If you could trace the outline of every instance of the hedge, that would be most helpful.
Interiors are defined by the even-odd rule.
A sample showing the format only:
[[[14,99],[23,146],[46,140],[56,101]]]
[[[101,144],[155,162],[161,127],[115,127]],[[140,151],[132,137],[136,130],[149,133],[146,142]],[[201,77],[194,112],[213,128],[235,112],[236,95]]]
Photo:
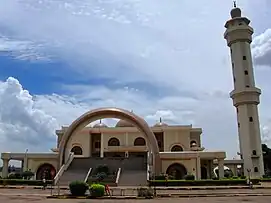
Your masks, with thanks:
[[[263,178],[262,177],[261,182],[271,182],[271,178]]]
[[[0,179],[0,185],[21,185],[38,186],[43,186],[44,184],[42,180],[31,180],[15,179]],[[48,185],[52,185],[53,183],[53,181],[51,180],[46,180],[46,184]]]
[[[149,182],[149,186],[222,186],[241,185],[247,185],[247,180],[245,179],[226,179],[224,180],[167,180],[169,181],[161,180],[151,180],[147,182]],[[260,180],[261,179],[253,179],[251,180],[253,184],[259,184]]]

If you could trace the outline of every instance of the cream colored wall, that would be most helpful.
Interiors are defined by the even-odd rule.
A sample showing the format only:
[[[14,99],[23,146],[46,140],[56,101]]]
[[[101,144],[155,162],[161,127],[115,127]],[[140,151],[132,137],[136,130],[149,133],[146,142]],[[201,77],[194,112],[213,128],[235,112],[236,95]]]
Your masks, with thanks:
[[[42,165],[48,163],[46,164],[50,164],[55,167],[56,171],[57,171],[58,160],[56,159],[52,159],[52,158],[50,159],[28,159],[28,170],[29,168],[32,172],[36,173],[39,167]]]
[[[186,151],[190,150],[190,131],[188,130],[167,130],[169,131],[164,131],[164,151],[171,151],[171,148],[175,145],[179,145],[184,149],[182,150]]]
[[[72,148],[72,147],[76,146],[80,146],[82,149],[83,153],[84,154],[79,157],[89,157],[90,155],[91,150],[90,141],[90,137],[89,133],[85,132],[78,132],[78,133],[72,136],[71,137],[67,144],[67,148],[65,150],[65,158],[68,158],[68,156]]]

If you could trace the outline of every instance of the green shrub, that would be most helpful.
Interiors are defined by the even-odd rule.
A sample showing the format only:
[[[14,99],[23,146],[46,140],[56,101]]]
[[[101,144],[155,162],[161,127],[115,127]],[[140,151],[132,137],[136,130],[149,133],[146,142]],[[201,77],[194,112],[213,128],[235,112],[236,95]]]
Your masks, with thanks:
[[[152,189],[150,188],[145,188],[141,187],[137,189],[137,196],[139,197],[152,198],[154,195],[154,193]]]
[[[186,180],[195,180],[195,176],[192,174],[188,174],[190,175],[187,175],[183,178]]]
[[[153,180],[149,181],[149,185],[152,186],[220,186],[239,185],[247,185],[247,183],[245,179],[222,179],[220,180],[167,180],[169,181],[161,180]],[[257,184],[261,181],[258,179],[253,179],[251,180],[253,184]]]
[[[106,165],[99,165],[95,170],[96,174],[101,173],[109,174],[109,167]]]
[[[34,176],[34,173],[30,171],[24,171],[22,174],[22,176],[23,178],[28,180]]]
[[[69,186],[70,191],[73,196],[84,196],[87,190],[88,190],[88,186],[85,182],[81,181],[74,181],[70,183]]]
[[[105,186],[101,184],[92,184],[90,187],[89,192],[90,190],[90,195],[93,197],[100,197],[104,196],[105,192]]]
[[[13,172],[8,175],[8,179],[22,179],[22,177],[21,173]]]
[[[232,179],[239,179],[239,177],[237,176],[232,176]]]
[[[42,180],[31,180],[15,179],[0,179],[0,185],[21,185],[38,186],[43,186],[44,184]],[[46,184],[48,185],[50,185],[54,182],[51,180],[46,180]]]
[[[246,176],[242,175],[241,174],[240,179],[246,179]]]

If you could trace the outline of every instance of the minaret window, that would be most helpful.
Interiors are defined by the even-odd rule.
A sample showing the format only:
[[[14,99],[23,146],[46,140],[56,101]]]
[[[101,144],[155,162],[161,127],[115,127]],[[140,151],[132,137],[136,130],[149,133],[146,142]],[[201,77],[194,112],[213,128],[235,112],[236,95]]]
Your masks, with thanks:
[[[254,167],[254,172],[259,172],[258,167]]]
[[[248,71],[246,69],[244,72],[245,75],[248,75]]]
[[[233,81],[234,79],[234,82],[236,82],[236,78],[234,77]]]
[[[253,154],[254,156],[257,155],[257,154],[256,150],[253,150],[252,152],[252,156]]]
[[[243,56],[243,60],[246,60],[246,56]]]
[[[234,63],[232,63],[232,68],[234,68]]]
[[[238,127],[240,127],[240,123],[238,121]]]
[[[248,88],[251,86],[247,85],[245,86]]]
[[[238,107],[236,108],[237,114],[239,112]]]
[[[253,122],[253,117],[249,117],[249,121],[252,122]]]
[[[232,47],[230,50],[231,54],[232,52]]]

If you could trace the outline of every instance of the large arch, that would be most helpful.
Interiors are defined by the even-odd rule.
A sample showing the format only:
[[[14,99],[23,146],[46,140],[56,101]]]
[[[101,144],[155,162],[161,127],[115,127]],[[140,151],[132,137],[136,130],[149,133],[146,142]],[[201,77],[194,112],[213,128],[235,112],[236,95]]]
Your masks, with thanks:
[[[68,128],[65,132],[60,143],[59,148],[59,161],[60,165],[64,164],[65,160],[65,155],[67,144],[72,135],[79,131],[88,124],[96,120],[107,118],[116,118],[126,120],[132,124],[139,129],[146,138],[148,147],[152,155],[152,169],[155,174],[158,175],[161,173],[162,166],[159,153],[159,148],[155,137],[153,133],[148,125],[145,120],[131,112],[123,109],[117,108],[100,108],[89,111],[82,115],[73,122]]]

